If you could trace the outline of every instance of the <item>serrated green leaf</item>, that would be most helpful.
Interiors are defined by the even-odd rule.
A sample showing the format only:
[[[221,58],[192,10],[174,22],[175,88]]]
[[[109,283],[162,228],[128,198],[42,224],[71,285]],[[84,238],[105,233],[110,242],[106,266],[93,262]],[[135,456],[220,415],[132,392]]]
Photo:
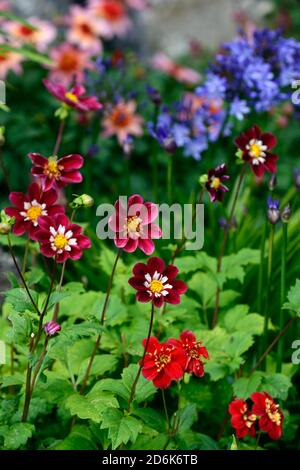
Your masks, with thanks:
[[[23,313],[28,310],[32,312],[37,312],[33,306],[26,290],[22,288],[15,288],[9,290],[4,293],[6,302],[12,305],[12,306],[16,312]],[[37,306],[38,300],[38,295],[34,290],[29,290],[32,297]]]
[[[151,382],[146,379],[141,375],[139,378],[136,389],[134,400],[138,403],[148,400],[151,396],[155,394],[157,390]],[[131,364],[131,365],[124,369],[122,373],[122,381],[127,390],[128,390],[129,396],[135,379],[139,368],[139,366],[135,364]]]
[[[29,423],[16,423],[11,426],[0,426],[0,435],[4,437],[4,450],[15,450],[26,444],[28,440],[32,436],[34,429],[34,425]]]
[[[291,379],[283,374],[279,373],[275,374],[269,375],[264,376],[259,391],[265,391],[270,394],[273,398],[277,398],[283,400],[287,400],[288,392],[291,386],[292,386]]]
[[[90,419],[98,424],[101,420],[101,413],[99,409],[94,404],[90,402],[88,398],[78,394],[73,394],[67,398],[65,403],[65,407],[69,410],[72,416],[77,416],[81,419]]]
[[[238,398],[244,399],[248,399],[251,395],[253,393],[260,389],[259,388],[259,387],[262,381],[262,373],[260,372],[255,372],[248,378],[239,378],[233,385],[233,389],[234,395]]]
[[[61,442],[56,446],[55,445],[55,450],[97,450],[97,447],[87,426],[81,425],[75,425],[72,430],[70,434]]]
[[[108,429],[108,435],[111,440],[112,444],[112,449],[114,450],[122,444],[126,444],[130,441],[134,443],[137,438],[138,434],[142,431],[142,423],[138,420],[132,416],[126,416],[119,410],[112,408],[108,408],[103,416],[103,420],[101,424],[101,429]]]
[[[116,368],[118,364],[118,358],[115,356],[107,354],[104,354],[95,356],[89,376],[99,376],[103,375],[107,372],[113,372]],[[88,366],[90,358],[86,358],[82,363],[79,370],[77,381],[79,383],[81,382],[84,376]]]
[[[300,280],[298,279],[297,278],[295,286],[291,287],[291,288],[288,293],[287,300],[288,298],[288,302],[285,303],[282,308],[292,310],[298,316],[300,316]]]

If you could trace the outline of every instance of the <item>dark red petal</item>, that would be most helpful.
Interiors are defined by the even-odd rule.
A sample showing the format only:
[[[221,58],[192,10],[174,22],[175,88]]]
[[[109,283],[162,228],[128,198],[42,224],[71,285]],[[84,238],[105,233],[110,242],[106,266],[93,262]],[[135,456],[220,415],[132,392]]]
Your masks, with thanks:
[[[26,202],[28,201],[28,197],[23,193],[19,192],[11,192],[9,196],[9,199],[12,204],[19,208],[23,210],[24,208],[24,204],[25,200]]]
[[[74,183],[80,183],[83,181],[83,177],[79,171],[69,171],[71,172],[62,173],[61,177],[60,178],[60,182],[64,184],[64,185]]]
[[[47,164],[48,163],[48,159],[42,155],[38,153],[29,153],[28,156],[31,160],[35,166],[36,166],[44,168]]]
[[[169,294],[164,297],[165,302],[175,305],[180,303],[180,296],[174,289],[170,289],[172,290],[169,290]]]
[[[133,205],[139,204],[143,204],[144,200],[143,197],[137,194],[134,194],[128,198],[128,208],[132,206]]]
[[[277,144],[277,140],[275,136],[271,133],[267,132],[261,135],[261,139],[264,145],[267,145],[268,149],[269,150],[270,150]]]
[[[187,290],[187,284],[180,280],[174,280],[172,283],[173,287],[180,295],[184,294]]]
[[[160,297],[156,297],[154,296],[152,300],[153,300],[153,304],[156,306],[154,307],[161,308],[164,302],[165,299],[166,298],[161,295]]]
[[[156,257],[153,257],[149,259],[147,263],[149,271],[149,272],[152,276],[155,272],[156,271],[159,273],[163,273],[164,271],[165,265],[164,261],[160,258]]]
[[[66,156],[65,156],[58,160],[58,165],[63,167],[63,171],[68,172],[79,169],[83,166],[84,162],[84,160],[82,156],[78,154],[71,154]]]
[[[148,268],[146,264],[142,263],[137,263],[133,268],[133,274],[136,276],[143,276],[148,272]]]
[[[163,273],[165,277],[166,276],[167,276],[169,281],[173,281],[177,275],[179,271],[179,270],[176,266],[172,265],[168,265],[164,271]]]
[[[125,252],[132,253],[132,252],[137,251],[136,250],[138,246],[138,240],[136,240],[129,238],[126,244],[123,249],[124,249]]]
[[[141,278],[133,277],[129,279],[128,282],[134,289],[139,290],[145,291],[146,289],[145,284],[144,286],[145,278]]]
[[[138,291],[136,294],[136,298],[139,302],[146,303],[150,301],[151,299],[151,298],[150,294],[145,291]]]

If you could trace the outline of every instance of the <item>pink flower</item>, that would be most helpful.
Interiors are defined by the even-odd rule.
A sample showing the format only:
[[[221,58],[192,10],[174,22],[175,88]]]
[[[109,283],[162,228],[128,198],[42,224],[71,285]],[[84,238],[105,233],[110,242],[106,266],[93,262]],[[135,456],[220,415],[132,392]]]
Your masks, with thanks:
[[[101,109],[102,107],[101,103],[98,101],[96,96],[85,97],[81,96],[84,95],[86,90],[82,85],[77,84],[69,90],[61,84],[57,83],[53,83],[46,79],[42,81],[50,93],[60,101],[66,104],[70,107],[74,108],[81,112],[86,112]]]
[[[67,40],[71,43],[75,44],[82,49],[88,51],[93,54],[97,54],[102,52],[102,44],[99,38],[103,29],[99,21],[96,20],[91,11],[85,8],[75,5],[70,8],[69,14],[66,20],[70,28],[67,33]]]
[[[86,51],[82,51],[73,45],[68,43],[64,43],[52,49],[50,53],[50,57],[54,63],[51,67],[50,80],[56,81],[60,82],[66,86],[70,84],[73,80],[81,83],[84,79],[84,71],[88,69],[93,69],[94,67],[89,55]]]
[[[89,7],[91,12],[99,22],[102,28],[103,34],[106,37],[111,38],[115,36],[123,37],[128,31],[131,26],[131,22],[127,14],[126,9],[120,0],[89,0]]]
[[[137,290],[136,299],[140,302],[146,303],[151,301],[158,309],[162,306],[164,302],[175,305],[180,303],[180,296],[186,292],[187,286],[183,281],[175,279],[178,273],[178,268],[173,265],[166,266],[163,260],[157,257],[148,258],[147,264],[141,263],[136,264],[133,269],[133,277],[129,279],[129,283],[133,288]],[[180,342],[176,340],[171,340],[176,342],[176,347],[182,350],[182,346]]]
[[[180,82],[186,83],[188,85],[193,85],[199,82],[201,77],[199,73],[192,69],[187,67],[182,66],[176,63],[163,53],[159,52],[159,53],[155,54],[152,60],[152,66],[156,69],[164,72],[175,79]]]
[[[65,214],[58,214],[53,217],[46,216],[39,219],[39,225],[40,229],[35,233],[35,240],[40,243],[40,250],[43,255],[47,257],[54,257],[56,262],[61,263],[69,259],[77,260],[81,258],[83,250],[87,249],[91,247],[90,239],[82,234],[82,228],[78,225],[71,223]]]
[[[4,51],[0,52],[0,79],[6,79],[7,76],[10,70],[17,74],[21,74],[22,70],[21,63],[23,59],[23,58],[20,54],[10,51]],[[1,49],[1,45],[0,43],[0,47]]]
[[[127,102],[121,101],[115,105],[109,110],[107,110],[105,116],[103,120],[103,128],[104,126],[103,136],[108,137],[113,135],[117,135],[116,136],[120,145],[124,145],[124,144],[129,136],[141,136],[143,132],[142,127],[143,119],[139,114],[135,114],[136,108],[136,102],[132,100]]]
[[[78,154],[73,154],[65,156],[58,160],[56,156],[50,156],[48,159],[40,154],[36,153],[31,153],[27,156],[32,160],[33,166],[31,171],[34,176],[39,178],[41,182],[43,190],[46,191],[55,186],[59,188],[74,183],[79,183],[83,180],[82,176],[78,170],[83,166],[84,160],[82,156]]]
[[[49,44],[53,42],[56,36],[56,29],[53,24],[47,21],[32,17],[27,20],[29,24],[33,26],[33,28],[17,21],[9,21],[5,23],[3,27],[5,31],[9,34],[11,39],[19,45],[28,44],[34,46],[37,50],[41,52],[45,52]]]
[[[148,202],[145,203],[143,198],[140,195],[136,194],[129,197],[127,207],[122,199],[120,197],[115,204],[115,214],[110,217],[109,226],[116,235],[114,241],[116,246],[130,253],[139,248],[147,255],[152,254],[155,249],[153,239],[160,239],[162,235],[161,228],[152,222],[158,217],[158,208],[154,203]]]
[[[59,332],[61,330],[61,326],[56,322],[52,320],[52,321],[46,323],[44,326],[45,333],[49,336],[52,336]]]
[[[37,183],[32,183],[29,187],[27,195],[20,192],[14,192],[10,193],[9,198],[10,202],[16,207],[9,207],[5,209],[6,214],[11,217],[15,217],[16,221],[13,227],[13,233],[16,235],[23,235],[27,230],[29,233],[29,237],[34,239],[34,235],[39,228],[39,217],[48,215],[53,216],[59,213],[64,213],[64,208],[60,205],[55,205],[58,198],[57,192],[53,189],[44,192]]]

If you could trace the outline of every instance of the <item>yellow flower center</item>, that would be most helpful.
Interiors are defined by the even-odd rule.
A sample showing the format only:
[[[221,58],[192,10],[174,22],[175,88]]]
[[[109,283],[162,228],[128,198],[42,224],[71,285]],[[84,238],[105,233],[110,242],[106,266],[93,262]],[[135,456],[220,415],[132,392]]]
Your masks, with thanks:
[[[47,165],[44,170],[44,174],[45,174],[50,177],[55,177],[53,178],[58,179],[60,176],[60,170],[56,157],[49,157]]]
[[[139,232],[140,230],[140,224],[141,220],[139,217],[135,216],[128,218],[127,224],[127,228],[128,232]]]
[[[199,355],[195,349],[191,349],[188,353],[190,357],[194,359],[198,359],[199,357]]]
[[[74,93],[70,92],[66,92],[65,94],[65,98],[66,98],[70,101],[74,103],[78,103],[79,99],[78,98]]]
[[[217,190],[220,186],[221,185],[221,181],[220,178],[216,177],[213,177],[211,184],[211,186],[212,188]]]
[[[41,206],[31,206],[27,211],[27,216],[30,220],[34,222],[37,221],[38,217],[40,217],[42,213],[42,209]]]
[[[261,152],[262,150],[260,145],[256,143],[252,144],[251,144],[249,149],[249,153],[252,158],[258,158],[261,154]]]
[[[57,234],[54,239],[53,242],[55,246],[56,246],[58,250],[63,250],[68,243],[68,242],[67,238],[63,235],[61,234]]]
[[[164,288],[164,286],[162,282],[158,280],[152,280],[150,283],[150,284],[149,288],[152,293],[161,293],[161,292]]]
[[[276,424],[278,426],[282,425],[281,424],[281,415],[279,411],[278,412],[279,406],[279,405],[274,404],[270,399],[266,399],[265,404],[266,408],[266,412],[270,420]]]

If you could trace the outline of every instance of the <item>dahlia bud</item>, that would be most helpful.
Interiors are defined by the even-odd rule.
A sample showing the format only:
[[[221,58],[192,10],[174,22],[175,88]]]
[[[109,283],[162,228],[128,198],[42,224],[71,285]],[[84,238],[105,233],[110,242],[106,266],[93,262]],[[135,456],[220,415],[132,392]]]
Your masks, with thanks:
[[[277,224],[277,223],[280,219],[281,215],[279,207],[280,203],[280,201],[278,200],[273,200],[270,196],[268,199],[268,218],[269,222],[273,225]]]
[[[300,169],[296,168],[294,170],[294,183],[297,190],[300,190]]]
[[[4,210],[2,210],[0,214],[0,234],[2,235],[6,235],[10,233],[11,231],[11,229],[15,222],[15,217],[11,217],[6,214]]]
[[[285,206],[285,207],[281,213],[281,219],[283,223],[288,223],[291,217],[292,213],[290,205],[289,204]]]
[[[161,104],[162,100],[160,92],[156,89],[150,86],[148,86],[147,89],[148,95],[151,101],[157,106],[158,106]]]
[[[45,333],[49,336],[52,336],[59,332],[61,329],[61,327],[57,322],[53,321],[49,321],[51,322],[47,322],[44,326]]]
[[[274,191],[277,185],[277,179],[276,174],[272,174],[269,181],[269,189],[270,191]]]
[[[238,164],[242,164],[244,163],[243,156],[243,151],[240,149],[239,148],[235,154],[236,158],[237,156],[237,160],[236,163]]]
[[[84,195],[76,196],[76,198],[70,203],[70,207],[73,209],[77,209],[82,207],[87,208],[89,208],[93,206],[94,204],[94,199],[90,196],[86,194],[82,194]]]
[[[205,186],[207,183],[209,179],[208,175],[206,174],[204,174],[200,176],[199,181],[199,182],[201,186]]]

